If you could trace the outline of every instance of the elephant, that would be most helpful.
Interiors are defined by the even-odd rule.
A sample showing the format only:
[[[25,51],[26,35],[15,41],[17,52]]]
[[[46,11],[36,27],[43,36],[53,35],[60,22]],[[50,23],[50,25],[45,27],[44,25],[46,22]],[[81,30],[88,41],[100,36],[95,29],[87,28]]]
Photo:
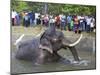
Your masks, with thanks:
[[[34,62],[34,64],[43,64],[45,63],[58,61],[63,58],[64,57],[62,57],[57,53],[60,49],[61,51],[61,48],[65,48],[63,49],[69,48],[72,53],[72,54],[74,57],[75,61],[79,61],[78,53],[77,52],[75,48],[75,44],[76,46],[80,41],[82,37],[82,34],[80,37],[75,43],[71,44],[68,44],[71,42],[65,38],[63,32],[59,31],[56,30],[54,25],[50,26],[47,30],[45,30],[42,32],[41,32],[39,37],[34,38],[31,40],[26,41],[22,42],[21,41],[24,36],[23,34],[18,40],[17,39],[15,44],[17,48],[17,51],[15,57],[18,59],[22,60],[26,60]]]
[[[62,58],[57,52],[63,48],[65,49],[69,48],[69,49],[71,52],[75,60],[75,61],[79,61],[79,59],[77,51],[75,47],[75,45],[77,45],[80,41],[81,40],[83,35],[81,34],[79,38],[75,43],[71,44],[70,45],[71,41],[66,38],[65,37],[63,33],[64,32],[58,31],[55,29],[55,25],[51,25],[53,26],[50,26],[50,28],[46,30],[42,36],[41,35],[40,42],[40,46],[43,45],[41,46],[45,46],[45,42],[43,42],[43,40],[44,38],[48,40],[50,42],[49,46],[51,46],[50,50],[52,50],[52,56],[54,56],[50,58],[57,58],[55,60],[63,59]],[[48,47],[47,45],[46,47]],[[41,47],[41,49],[42,49],[42,48]]]
[[[49,52],[53,50],[49,50],[50,48],[50,46],[46,47],[47,46],[43,47],[41,48],[43,49],[39,48],[40,44],[40,42],[39,38],[33,38],[32,40],[28,40],[23,42],[21,42],[16,45],[17,47],[16,56],[15,54],[16,59],[22,60],[31,61],[35,64],[40,64],[44,63],[49,62],[48,54],[49,55],[53,52]],[[50,43],[46,41],[45,41],[45,43]],[[20,37],[21,38],[23,35]],[[49,47],[49,48],[48,49],[48,47]]]

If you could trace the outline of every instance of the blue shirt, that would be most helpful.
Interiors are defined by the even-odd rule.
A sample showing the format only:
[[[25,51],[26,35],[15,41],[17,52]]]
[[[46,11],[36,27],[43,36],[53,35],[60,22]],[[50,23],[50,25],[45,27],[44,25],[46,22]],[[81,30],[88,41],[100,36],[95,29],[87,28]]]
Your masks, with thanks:
[[[70,16],[67,17],[67,22],[70,23],[71,23],[71,21],[72,17]]]

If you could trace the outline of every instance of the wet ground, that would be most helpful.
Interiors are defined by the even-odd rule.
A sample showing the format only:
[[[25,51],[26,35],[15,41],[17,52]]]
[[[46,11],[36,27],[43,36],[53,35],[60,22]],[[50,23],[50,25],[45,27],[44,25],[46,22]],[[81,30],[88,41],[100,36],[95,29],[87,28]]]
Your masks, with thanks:
[[[71,53],[69,50],[65,50],[61,49],[58,53],[63,57],[67,59],[64,61],[61,61],[53,63],[43,64],[45,65],[39,65],[37,66],[33,64],[34,63],[28,61],[18,60],[15,58],[16,48],[13,44],[18,37],[24,33],[25,34],[25,38],[24,36],[23,41],[31,39],[37,34],[41,31],[41,28],[37,27],[33,28],[29,28],[17,27],[13,27],[12,30],[12,39],[11,43],[12,43],[11,47],[12,45],[11,50],[11,72],[14,73],[29,73],[44,72],[65,71],[81,70],[95,69],[96,67],[95,51],[96,50],[95,47],[95,35],[94,33],[90,34],[92,33],[82,33],[83,35],[83,37],[79,44],[76,47],[76,48],[78,52],[78,54],[81,60],[80,63],[74,63],[72,54]],[[72,32],[67,31],[63,31],[66,37],[73,42],[79,37],[79,34],[75,34]],[[72,62],[68,63],[66,60],[70,60]]]

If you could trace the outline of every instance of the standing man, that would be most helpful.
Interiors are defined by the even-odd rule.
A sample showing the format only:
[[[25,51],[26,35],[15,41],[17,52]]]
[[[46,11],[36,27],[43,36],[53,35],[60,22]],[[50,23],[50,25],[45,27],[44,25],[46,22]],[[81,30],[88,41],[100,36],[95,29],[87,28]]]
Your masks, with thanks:
[[[20,23],[20,14],[18,12],[16,15],[16,23],[19,27]]]
[[[55,27],[55,20],[53,16],[54,15],[50,15],[49,23],[49,27],[54,25]]]
[[[12,10],[12,26],[16,25],[15,24],[15,19],[17,18],[15,18],[17,14],[16,11]]]
[[[29,25],[30,20],[29,17],[28,13],[26,11],[24,19],[25,23],[25,27],[28,27]]]
[[[86,29],[87,32],[90,32],[90,28],[91,22],[91,17],[89,15],[86,20],[87,24]]]
[[[81,31],[85,31],[85,27],[84,16],[81,16],[80,19],[80,25],[79,26]]]
[[[30,18],[30,25],[31,27],[33,23],[32,19],[33,21],[33,14],[34,13],[30,12],[28,14]]]
[[[63,15],[61,17],[61,30],[67,30],[66,27],[66,17],[67,16]]]
[[[68,15],[67,18],[68,30],[70,31],[71,30],[70,27],[71,23],[70,25],[72,19],[71,15]]]

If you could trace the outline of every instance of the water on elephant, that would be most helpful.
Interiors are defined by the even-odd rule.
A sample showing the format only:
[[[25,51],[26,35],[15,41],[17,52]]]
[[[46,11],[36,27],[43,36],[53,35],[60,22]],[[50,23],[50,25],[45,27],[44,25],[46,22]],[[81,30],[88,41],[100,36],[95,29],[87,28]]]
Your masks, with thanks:
[[[31,62],[21,60],[17,60],[14,56],[15,56],[16,49],[14,45],[12,45],[11,61],[11,72],[14,73],[29,73],[40,72],[44,72],[59,71],[64,71],[79,70],[94,69],[96,68],[95,61],[96,60],[95,57],[95,53],[93,53],[93,41],[95,41],[95,39],[93,38],[89,39],[91,38],[83,38],[80,43],[80,45],[79,43],[76,47],[77,50],[81,61],[79,62],[75,62],[73,59],[73,57],[71,53],[67,48],[67,50],[63,50],[63,49],[58,52],[61,56],[65,58],[65,60],[62,60],[58,62],[50,63],[42,65],[38,65],[38,66],[35,65]],[[14,35],[12,40],[12,44],[18,36],[16,36]],[[29,37],[31,40],[32,36],[31,39],[30,36],[28,36],[23,39],[29,39]],[[71,39],[73,38],[68,38]]]

